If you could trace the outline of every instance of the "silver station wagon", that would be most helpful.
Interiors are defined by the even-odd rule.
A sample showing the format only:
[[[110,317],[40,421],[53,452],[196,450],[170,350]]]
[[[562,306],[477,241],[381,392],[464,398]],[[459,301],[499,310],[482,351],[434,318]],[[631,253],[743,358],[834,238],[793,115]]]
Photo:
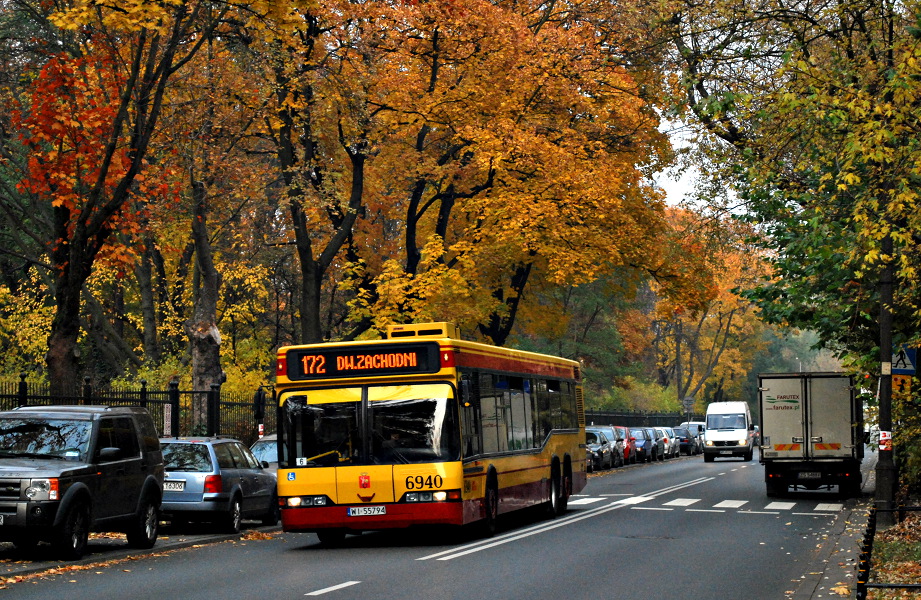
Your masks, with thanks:
[[[279,517],[275,471],[265,462],[257,459],[246,445],[236,439],[207,437],[160,438],[166,471],[163,487],[162,513],[176,526],[191,521],[206,521],[218,524],[224,531],[239,533],[243,519],[258,519],[265,525],[275,525]]]

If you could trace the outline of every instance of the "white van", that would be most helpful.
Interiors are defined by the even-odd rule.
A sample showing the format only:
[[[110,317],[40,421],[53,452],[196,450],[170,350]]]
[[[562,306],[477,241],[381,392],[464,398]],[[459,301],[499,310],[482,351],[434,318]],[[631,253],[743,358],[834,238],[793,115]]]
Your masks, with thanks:
[[[740,456],[746,461],[750,461],[753,456],[753,447],[754,425],[751,420],[750,410],[747,402],[715,402],[708,405],[706,417],[706,428],[704,432],[704,456],[705,462],[712,462],[717,456]]]

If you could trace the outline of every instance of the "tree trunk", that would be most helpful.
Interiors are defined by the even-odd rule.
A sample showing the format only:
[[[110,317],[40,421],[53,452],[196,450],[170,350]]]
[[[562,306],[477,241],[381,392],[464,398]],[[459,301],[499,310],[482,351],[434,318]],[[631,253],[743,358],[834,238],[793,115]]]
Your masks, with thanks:
[[[195,394],[193,404],[193,424],[206,424],[207,408],[207,396],[203,392],[209,391],[213,383],[220,384],[224,382],[224,376],[220,363],[220,350],[221,338],[216,321],[217,304],[221,278],[214,265],[206,218],[206,195],[204,183],[193,180],[194,211],[192,223],[192,233],[196,257],[196,264],[200,277],[200,286],[196,291],[196,299],[192,318],[185,322],[185,329],[191,344],[193,391],[201,393]]]
[[[135,268],[135,274],[139,289],[140,301],[140,307],[142,315],[142,336],[145,358],[149,363],[158,364],[161,358],[159,342],[157,332],[157,322],[156,303],[153,282],[153,264],[152,249],[154,241],[150,235],[145,241],[145,249]]]

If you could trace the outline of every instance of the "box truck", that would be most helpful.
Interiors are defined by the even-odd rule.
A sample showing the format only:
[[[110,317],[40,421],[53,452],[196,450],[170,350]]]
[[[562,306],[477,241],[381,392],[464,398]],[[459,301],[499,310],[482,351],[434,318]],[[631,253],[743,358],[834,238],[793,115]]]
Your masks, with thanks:
[[[761,434],[760,463],[764,465],[766,490],[769,497],[784,493],[791,487],[811,490],[838,485],[838,491],[845,496],[857,496],[861,489],[861,463],[864,455],[863,436],[863,409],[851,376],[832,372],[801,372],[797,373],[759,373],[759,395]]]

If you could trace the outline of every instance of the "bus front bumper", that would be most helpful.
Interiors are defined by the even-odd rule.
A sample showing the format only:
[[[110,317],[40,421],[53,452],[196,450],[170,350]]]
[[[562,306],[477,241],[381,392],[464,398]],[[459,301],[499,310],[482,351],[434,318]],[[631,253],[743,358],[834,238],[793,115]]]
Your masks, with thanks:
[[[464,521],[464,502],[433,502],[431,503],[403,503],[364,505],[345,505],[301,507],[297,508],[283,507],[281,513],[283,532],[310,532],[325,529],[345,529],[358,531],[403,528],[415,525],[463,525]]]

